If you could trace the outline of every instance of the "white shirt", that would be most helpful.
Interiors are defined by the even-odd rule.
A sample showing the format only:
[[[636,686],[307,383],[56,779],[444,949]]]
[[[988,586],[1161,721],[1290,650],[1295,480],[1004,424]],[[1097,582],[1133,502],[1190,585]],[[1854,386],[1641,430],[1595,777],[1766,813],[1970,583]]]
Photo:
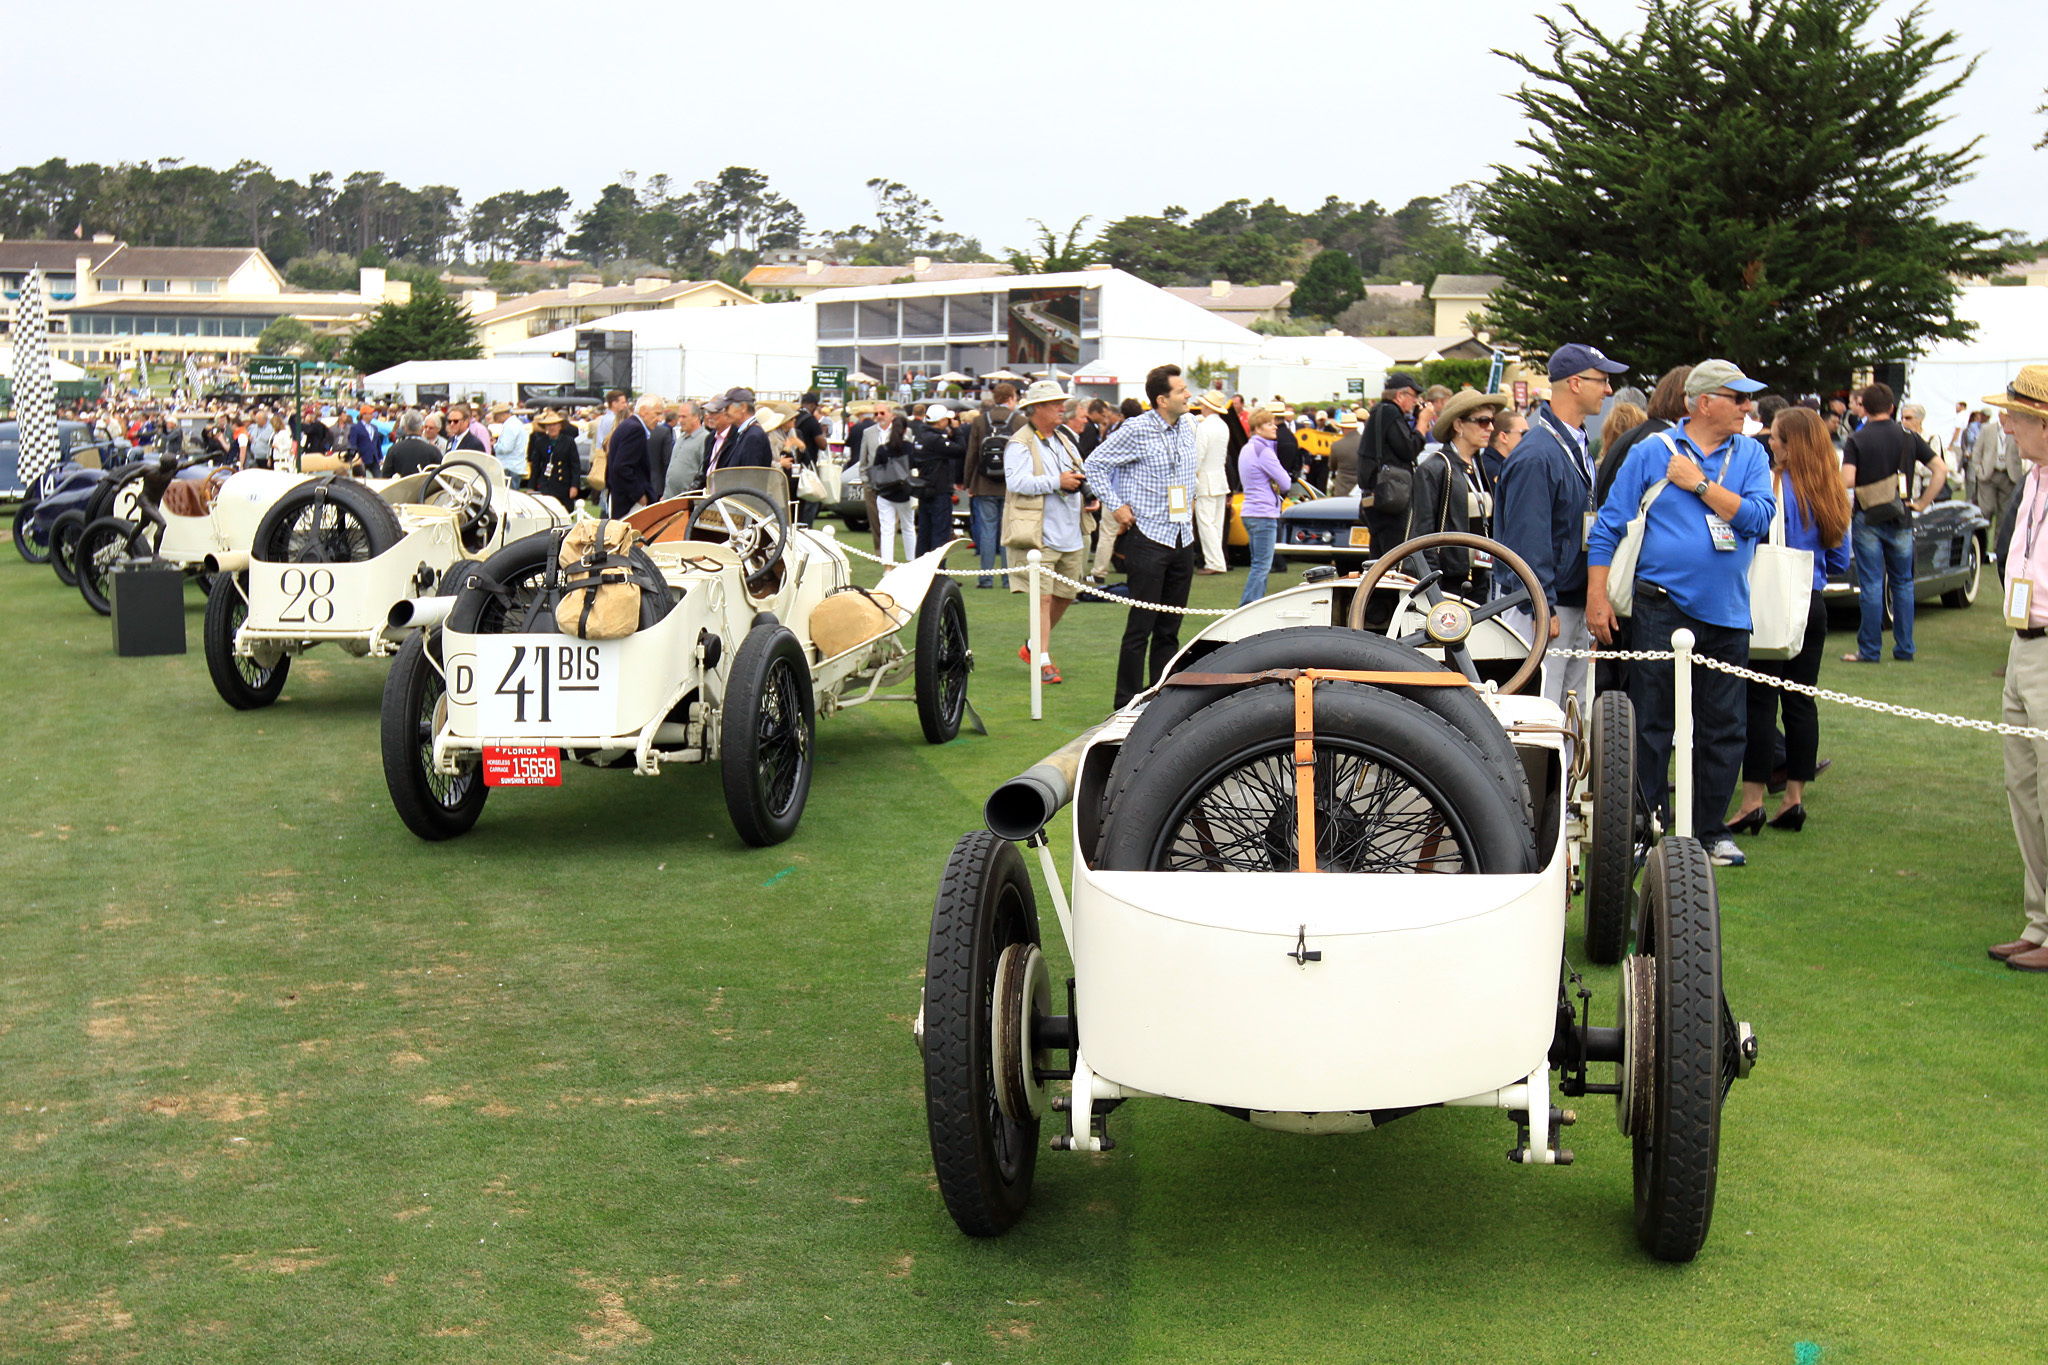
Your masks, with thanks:
[[[1197,472],[1195,493],[1199,496],[1223,496],[1229,493],[1227,462],[1230,429],[1224,417],[1214,413],[1206,413],[1197,425]]]

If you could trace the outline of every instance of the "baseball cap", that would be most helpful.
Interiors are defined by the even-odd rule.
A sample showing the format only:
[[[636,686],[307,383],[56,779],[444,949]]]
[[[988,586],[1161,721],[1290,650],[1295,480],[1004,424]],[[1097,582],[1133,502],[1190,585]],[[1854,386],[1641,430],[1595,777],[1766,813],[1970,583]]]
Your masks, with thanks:
[[[1607,374],[1619,374],[1627,371],[1629,366],[1610,358],[1597,348],[1579,343],[1569,343],[1553,353],[1549,361],[1548,376],[1554,382],[1592,368]]]
[[[1765,383],[1747,378],[1737,366],[1725,360],[1710,359],[1695,367],[1686,381],[1685,391],[1688,399],[1724,388],[1743,394],[1757,393],[1768,387]]]
[[[735,403],[750,406],[755,405],[756,397],[753,390],[743,387],[733,387],[724,395],[726,403],[730,404]]]
[[[729,397],[724,395],[718,395],[705,400],[701,405],[704,412],[721,412],[726,409],[730,401]]]
[[[1421,385],[1413,375],[1397,371],[1387,374],[1382,391],[1389,392],[1405,389],[1421,392]]]

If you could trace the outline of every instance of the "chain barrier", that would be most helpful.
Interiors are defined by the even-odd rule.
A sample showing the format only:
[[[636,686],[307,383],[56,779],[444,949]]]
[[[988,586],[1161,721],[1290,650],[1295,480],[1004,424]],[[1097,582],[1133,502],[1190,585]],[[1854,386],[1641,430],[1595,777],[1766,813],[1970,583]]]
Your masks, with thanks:
[[[1039,571],[1042,578],[1067,583],[1081,592],[1109,602],[1131,607],[1185,616],[1226,616],[1237,608],[1209,609],[1171,606],[1146,602],[1068,577],[1041,565]],[[957,570],[939,569],[935,573],[956,578],[1002,577],[1011,572],[1025,573],[1026,565],[1013,564],[1008,567],[994,567],[985,571],[978,568]],[[890,561],[838,540],[839,548],[868,561],[886,567],[894,567],[898,561]]]
[[[1745,680],[1858,709],[1990,734],[2048,742],[2048,729],[1974,719],[1858,697],[1830,689],[1797,683],[1694,652],[1691,656],[1696,664]],[[1238,608],[1202,609],[1148,603],[1069,578],[1041,565],[1040,576],[1072,585],[1080,591],[1121,605],[1187,616],[1225,617]],[[1676,652],[1648,650],[1597,651],[1553,647],[1547,651],[1550,656],[1614,662],[1674,662]],[[839,548],[874,563],[893,568],[893,563],[840,541]],[[981,569],[941,570],[937,573],[958,578],[979,578],[985,575]],[[1006,575],[1011,569],[992,568],[985,576]]]
[[[1990,734],[2048,741],[2048,729],[2013,725],[1933,712],[1855,696],[1754,671],[1695,651],[1690,655],[1694,663],[1751,682],[1764,684],[1778,689],[1874,712]],[[1642,661],[1667,662],[1677,659],[1675,651],[1635,650],[1599,651],[1553,648],[1547,652],[1558,657],[1581,658],[1593,661],[1631,662]]]

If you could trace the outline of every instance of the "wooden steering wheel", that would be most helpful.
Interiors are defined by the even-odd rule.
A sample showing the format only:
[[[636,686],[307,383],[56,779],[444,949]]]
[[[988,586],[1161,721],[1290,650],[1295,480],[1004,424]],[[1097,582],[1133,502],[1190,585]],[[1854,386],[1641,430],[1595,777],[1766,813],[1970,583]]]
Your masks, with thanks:
[[[1518,580],[1518,590],[1475,609],[1445,595],[1438,586],[1442,573],[1428,569],[1426,562],[1417,557],[1414,567],[1418,581],[1396,608],[1394,620],[1420,596],[1424,601],[1424,628],[1395,638],[1398,643],[1419,648],[1437,645],[1470,681],[1480,682],[1468,643],[1473,626],[1514,609],[1528,607],[1534,616],[1531,649],[1517,672],[1499,689],[1502,694],[1514,694],[1538,671],[1547,650],[1552,612],[1527,563],[1499,542],[1466,532],[1441,532],[1422,535],[1396,546],[1376,560],[1357,584],[1347,623],[1354,629],[1363,629],[1371,593],[1388,573],[1423,551],[1445,547],[1462,547],[1492,555],[1496,568],[1506,565]]]

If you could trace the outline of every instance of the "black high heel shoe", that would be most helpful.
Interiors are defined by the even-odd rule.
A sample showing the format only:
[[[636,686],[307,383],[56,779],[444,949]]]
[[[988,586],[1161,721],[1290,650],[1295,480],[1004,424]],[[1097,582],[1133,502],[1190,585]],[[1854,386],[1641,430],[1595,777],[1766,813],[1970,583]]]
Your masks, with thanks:
[[[1768,822],[1771,828],[1788,832],[1798,832],[1803,828],[1806,818],[1803,803],[1784,807],[1779,814]],[[1761,811],[1756,813],[1761,816]]]
[[[1766,819],[1763,809],[1759,807],[1731,821],[1729,825],[1731,832],[1752,835],[1761,831]]]

